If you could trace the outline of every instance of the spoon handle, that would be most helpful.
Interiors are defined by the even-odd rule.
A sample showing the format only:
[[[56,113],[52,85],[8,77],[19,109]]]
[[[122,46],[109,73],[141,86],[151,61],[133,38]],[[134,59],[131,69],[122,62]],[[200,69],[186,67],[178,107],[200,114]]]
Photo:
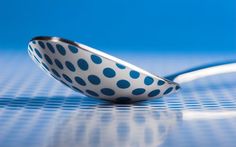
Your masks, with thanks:
[[[201,78],[209,76],[211,76],[219,74],[229,73],[236,72],[236,62],[235,60],[233,61],[229,61],[221,62],[210,64],[200,66],[186,70],[167,76],[166,79],[179,83],[183,83],[195,80]]]

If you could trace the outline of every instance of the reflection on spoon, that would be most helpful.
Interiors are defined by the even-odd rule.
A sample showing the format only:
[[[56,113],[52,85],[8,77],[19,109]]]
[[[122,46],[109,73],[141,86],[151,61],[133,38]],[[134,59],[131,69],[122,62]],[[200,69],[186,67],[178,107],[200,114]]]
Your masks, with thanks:
[[[61,122],[60,121],[57,129],[58,131],[54,133],[53,140],[50,145],[59,147],[70,146],[113,146],[111,147],[117,146],[121,147],[132,146],[138,146],[142,147],[147,146],[158,146],[163,143],[167,135],[170,131],[172,127],[176,124],[180,112],[163,111],[151,110],[146,110],[139,108],[122,108],[117,107],[109,108],[101,108],[97,107],[96,109],[85,110],[81,110],[76,113],[71,117]]]

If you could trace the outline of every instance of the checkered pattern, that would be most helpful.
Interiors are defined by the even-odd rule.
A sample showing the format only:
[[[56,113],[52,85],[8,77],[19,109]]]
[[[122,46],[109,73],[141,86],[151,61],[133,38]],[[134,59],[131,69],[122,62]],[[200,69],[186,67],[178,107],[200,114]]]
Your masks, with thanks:
[[[135,103],[127,105],[113,104],[109,102],[87,97],[73,91],[63,85],[45,74],[32,63],[26,53],[18,52],[1,52],[0,63],[1,70],[0,75],[0,147],[17,146],[37,146],[41,147],[48,146],[141,146],[235,146],[236,128],[236,78],[235,74],[229,74],[201,79],[182,85],[182,89],[179,93],[159,99]],[[163,75],[200,64],[223,59],[230,59],[231,55],[212,55],[211,58],[201,55],[199,62],[199,55],[169,55],[164,57],[151,55],[138,55],[122,54],[123,58],[153,73],[159,73]],[[156,69],[153,69],[153,64],[156,64]]]

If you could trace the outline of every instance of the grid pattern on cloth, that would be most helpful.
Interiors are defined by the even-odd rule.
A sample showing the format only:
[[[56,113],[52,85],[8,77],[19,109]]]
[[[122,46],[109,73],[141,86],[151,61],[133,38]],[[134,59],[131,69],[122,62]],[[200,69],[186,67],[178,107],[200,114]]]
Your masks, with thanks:
[[[228,74],[200,79],[183,85],[180,92],[160,99],[156,99],[130,104],[113,104],[106,101],[90,98],[69,89],[60,83],[46,75],[33,63],[25,53],[18,53],[2,52],[0,60],[1,73],[0,74],[0,146],[60,146],[177,146],[235,146],[236,128],[236,78],[235,74]],[[126,58],[133,63],[142,64],[144,68],[155,73],[159,73],[163,75],[191,66],[218,60],[222,55],[215,55],[210,58],[207,56],[202,56],[200,61],[198,55],[191,55],[188,58],[171,56],[168,58],[149,56],[142,57],[142,61],[135,56],[131,56],[127,55]],[[157,69],[149,66],[155,62],[155,67],[160,67]]]

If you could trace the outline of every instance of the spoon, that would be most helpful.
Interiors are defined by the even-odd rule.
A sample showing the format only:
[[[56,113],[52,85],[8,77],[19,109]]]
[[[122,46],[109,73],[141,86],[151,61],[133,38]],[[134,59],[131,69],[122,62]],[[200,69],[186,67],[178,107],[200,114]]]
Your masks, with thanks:
[[[70,88],[87,96],[97,98],[119,102],[133,102],[142,100],[146,100],[154,98],[159,98],[174,93],[180,89],[180,84],[191,81],[195,79],[212,75],[232,72],[236,72],[236,61],[232,61],[213,64],[199,67],[188,70],[167,76],[165,78],[154,75],[138,67],[112,56],[105,53],[82,44],[61,38],[55,37],[40,36],[32,39],[29,43],[28,48],[28,52],[31,58],[48,74]]]

